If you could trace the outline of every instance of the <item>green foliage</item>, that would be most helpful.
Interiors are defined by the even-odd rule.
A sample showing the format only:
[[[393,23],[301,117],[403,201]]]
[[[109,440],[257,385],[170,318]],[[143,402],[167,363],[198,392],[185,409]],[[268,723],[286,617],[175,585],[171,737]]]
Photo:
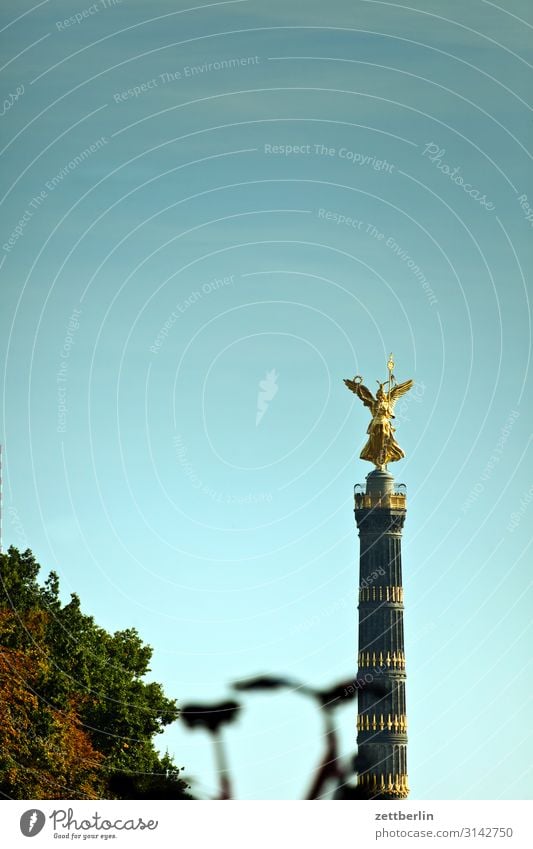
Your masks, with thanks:
[[[144,645],[135,628],[109,633],[82,612],[79,598],[74,593],[67,605],[60,602],[58,575],[52,572],[42,587],[37,581],[39,567],[29,549],[23,553],[11,547],[7,554],[0,557],[0,646],[3,653],[4,711],[10,712],[10,722],[32,729],[29,749],[24,752],[27,778],[25,791],[23,773],[18,772],[16,782],[9,754],[0,759],[0,793],[18,798],[75,798],[87,796],[94,798],[187,798],[186,787],[169,755],[161,756],[155,749],[153,738],[179,717],[176,702],[166,697],[159,683],[145,681],[152,655],[151,647]],[[47,791],[30,776],[40,772],[61,778],[61,792],[51,787],[49,796],[37,796],[34,790]],[[90,768],[74,779],[72,743],[67,744],[67,726]],[[9,669],[15,669],[15,659],[19,669],[16,689],[9,680]],[[44,763],[42,753],[51,743],[54,757]],[[28,697],[18,713],[11,702],[24,703],[24,693]]]

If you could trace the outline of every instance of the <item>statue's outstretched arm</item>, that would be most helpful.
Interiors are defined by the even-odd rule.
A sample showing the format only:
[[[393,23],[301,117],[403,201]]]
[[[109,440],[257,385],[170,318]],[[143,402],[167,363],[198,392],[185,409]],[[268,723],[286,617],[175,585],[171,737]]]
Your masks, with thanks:
[[[361,378],[356,377],[352,380],[348,379],[344,379],[345,385],[361,399],[366,406],[373,410],[373,406],[376,401],[376,399],[368,388],[361,382]]]

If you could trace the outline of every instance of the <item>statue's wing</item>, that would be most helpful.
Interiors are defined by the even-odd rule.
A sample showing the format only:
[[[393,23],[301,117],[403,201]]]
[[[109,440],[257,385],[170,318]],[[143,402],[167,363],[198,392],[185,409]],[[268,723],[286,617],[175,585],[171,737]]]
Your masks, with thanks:
[[[344,382],[346,386],[360,398],[366,407],[372,408],[372,407],[376,400],[375,398],[367,387],[361,383],[349,379],[345,379]]]
[[[405,394],[410,390],[413,385],[414,381],[411,379],[396,385],[391,389],[390,394],[390,401],[393,405],[398,399],[398,398]]]

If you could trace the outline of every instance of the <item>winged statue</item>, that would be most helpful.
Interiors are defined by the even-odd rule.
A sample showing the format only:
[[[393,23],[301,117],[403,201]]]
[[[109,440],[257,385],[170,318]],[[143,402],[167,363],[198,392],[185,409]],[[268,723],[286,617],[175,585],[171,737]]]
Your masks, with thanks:
[[[362,382],[363,378],[358,375],[351,379],[344,379],[345,385],[362,400],[364,405],[370,409],[372,418],[367,430],[368,440],[360,454],[360,458],[373,463],[379,469],[386,469],[387,463],[399,460],[406,456],[394,438],[395,429],[391,423],[394,418],[394,406],[396,401],[410,390],[414,381],[410,379],[401,383],[397,383],[392,371],[394,364],[391,354],[388,364],[389,379],[384,382],[376,381],[379,385],[375,397],[369,389]]]

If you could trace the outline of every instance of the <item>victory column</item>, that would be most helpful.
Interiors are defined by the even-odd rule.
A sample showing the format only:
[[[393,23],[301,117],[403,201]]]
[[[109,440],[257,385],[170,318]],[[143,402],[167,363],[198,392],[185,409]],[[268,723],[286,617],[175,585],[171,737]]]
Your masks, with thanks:
[[[408,798],[407,762],[407,726],[405,692],[406,679],[403,622],[403,596],[401,558],[401,535],[406,513],[406,494],[395,487],[393,476],[387,471],[387,465],[406,456],[395,440],[392,424],[394,403],[413,386],[412,380],[397,384],[393,374],[394,362],[391,353],[388,364],[389,379],[379,385],[375,398],[359,376],[343,381],[371,411],[372,418],[367,430],[368,440],[359,457],[373,463],[375,467],[366,477],[366,491],[355,492],[355,516],[360,538],[359,624],[357,741],[358,745],[359,782],[367,798],[392,800]]]

